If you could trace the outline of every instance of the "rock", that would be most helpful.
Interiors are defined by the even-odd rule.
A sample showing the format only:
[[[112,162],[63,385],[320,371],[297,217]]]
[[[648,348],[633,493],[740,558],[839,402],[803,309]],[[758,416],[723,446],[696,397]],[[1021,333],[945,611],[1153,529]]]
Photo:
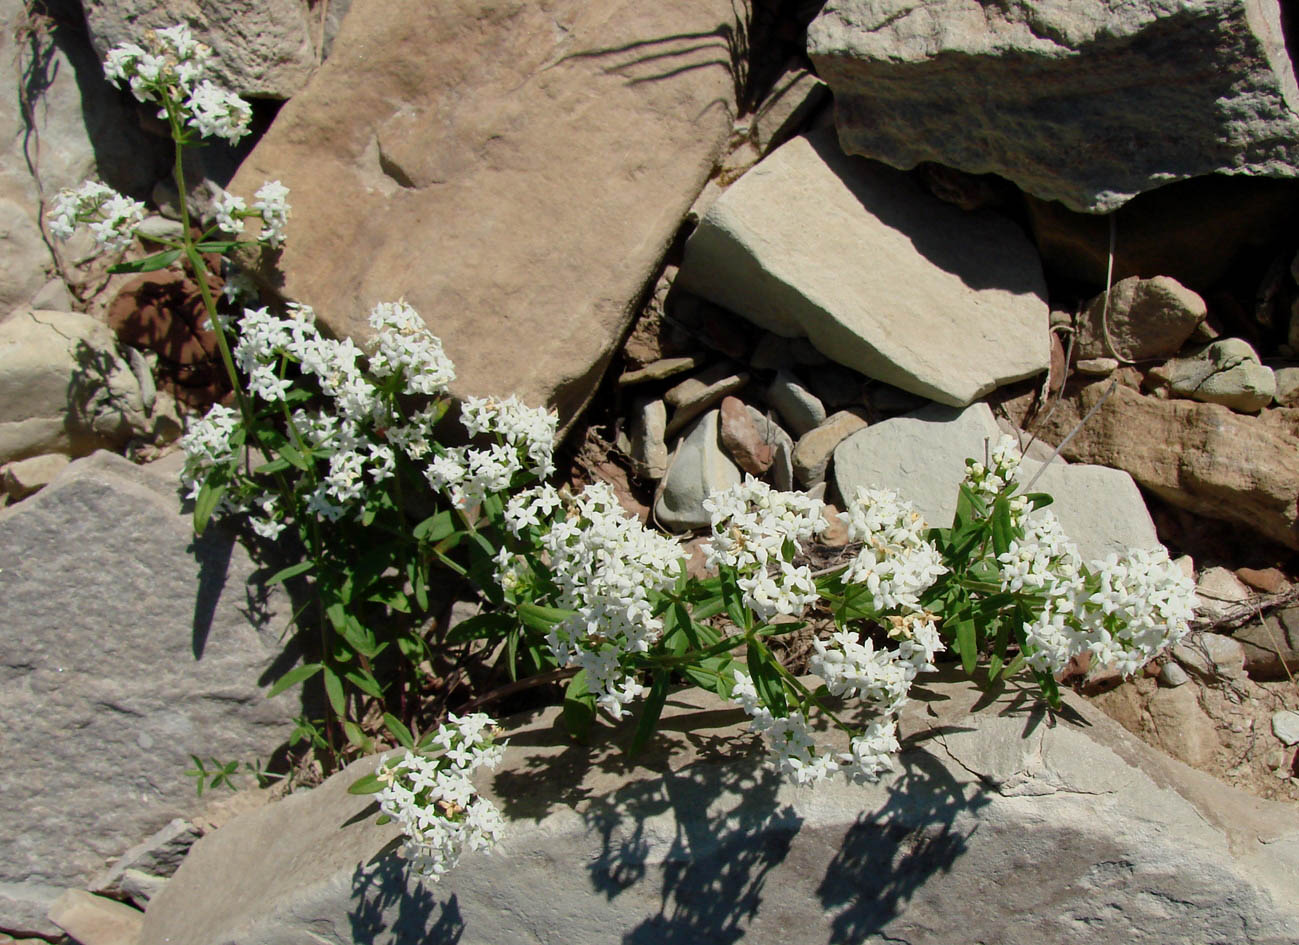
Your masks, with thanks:
[[[1075,333],[1074,356],[1080,359],[1117,357],[1127,361],[1138,361],[1175,356],[1207,314],[1207,307],[1201,297],[1170,278],[1162,276],[1148,279],[1133,276],[1118,282],[1111,288],[1107,311],[1104,292],[1091,300],[1080,315]],[[1102,315],[1108,330],[1108,342],[1103,329]]]
[[[1145,278],[1166,276],[1197,292],[1209,292],[1235,264],[1260,252],[1271,253],[1270,246],[1291,233],[1294,216],[1299,207],[1299,181],[1237,177],[1206,176],[1170,184],[1138,196],[1107,216],[1072,212],[1061,204],[1024,195],[1030,228],[1048,274],[1103,289],[1110,271],[1110,250],[1113,246],[1112,278],[1117,281],[1136,275]],[[1197,332],[1210,328],[1202,322]]]
[[[1289,367],[1285,368],[1274,369],[1274,375],[1276,390],[1274,397],[1275,401],[1278,405],[1287,406],[1299,405],[1299,367]]]
[[[1252,623],[1236,630],[1232,637],[1242,646],[1245,656],[1245,668],[1251,678],[1257,680],[1283,680],[1294,674],[1299,674],[1299,607],[1292,606],[1266,616],[1265,623]]]
[[[710,349],[734,361],[743,362],[749,360],[753,327],[743,319],[704,299],[681,290],[670,298],[671,312],[677,323]]]
[[[1051,463],[1028,491],[1049,493],[1055,500],[1050,507],[1070,540],[1076,544],[1085,562],[1101,559],[1110,554],[1122,554],[1131,549],[1153,550],[1161,547],[1153,521],[1136,484],[1126,472],[1101,466],[1076,463],[1065,464],[1057,460]],[[1019,479],[1024,489],[1038,476],[1042,464],[1026,457],[1021,463]]]
[[[843,548],[849,544],[849,537],[848,526],[840,510],[833,503],[827,503],[823,506],[822,517],[826,524],[824,530],[818,535],[816,540],[819,544],[829,548]]]
[[[136,231],[140,237],[155,242],[179,240],[184,232],[183,227],[180,221],[157,215],[152,215],[145,218]]]
[[[801,436],[795,446],[792,459],[796,481],[805,488],[824,481],[827,467],[836,447],[847,437],[868,426],[861,412],[841,411],[832,416],[819,426]]]
[[[654,517],[658,524],[672,531],[683,531],[708,525],[712,519],[701,503],[711,494],[742,482],[741,472],[721,448],[719,441],[719,410],[713,409],[698,419],[678,444],[654,505]]]
[[[645,474],[654,479],[660,479],[666,474],[669,460],[669,452],[666,441],[667,407],[662,399],[642,401],[633,413],[631,451],[633,459],[644,467]]]
[[[877,413],[889,416],[901,413],[911,412],[922,408],[930,402],[925,398],[886,384],[876,384],[871,387],[869,394],[869,402],[871,406]]]
[[[638,369],[624,372],[618,379],[618,386],[628,386],[663,379],[698,368],[704,361],[700,354],[680,357],[659,359]]]
[[[1286,49],[1277,0],[1190,0],[1177,4],[1114,4],[1097,0],[1061,4],[1032,0],[1009,7],[992,0],[930,0],[901,7],[862,0],[838,0],[827,5],[808,30],[808,51],[817,72],[831,87],[836,103],[836,124],[845,149],[906,169],[928,160],[973,173],[997,173],[1044,200],[1058,200],[1075,210],[1098,213],[1116,208],[1135,195],[1181,179],[1217,173],[1290,178],[1299,177],[1299,91]],[[1094,137],[1096,128],[1106,129],[1103,148]]]
[[[1211,621],[1215,621],[1238,609],[1241,604],[1250,600],[1253,596],[1248,588],[1228,568],[1214,567],[1205,570],[1200,576],[1196,586],[1197,605],[1196,612],[1199,617]]]
[[[0,891],[16,902],[38,903],[50,886],[84,885],[106,864],[174,818],[191,816],[201,804],[184,772],[191,753],[224,760],[266,757],[286,741],[304,707],[296,692],[265,699],[265,686],[294,663],[280,639],[293,607],[278,589],[269,593],[252,577],[257,569],[228,533],[215,527],[196,540],[190,517],[179,512],[178,483],[103,451],[73,463],[40,494],[0,512],[0,628],[0,673],[0,726],[5,734],[5,763],[0,768],[0,837]]]
[[[18,310],[0,322],[0,461],[18,459],[57,451],[78,457],[101,447],[119,447],[133,435],[148,429],[139,383],[119,354],[111,331],[87,315],[66,312]]]
[[[861,787],[834,779],[811,792],[781,784],[748,747],[743,722],[716,700],[685,692],[668,700],[665,724],[645,752],[628,761],[612,743],[631,731],[597,729],[588,764],[568,765],[573,749],[553,710],[512,723],[506,761],[481,787],[503,809],[508,829],[496,856],[469,854],[440,884],[417,885],[390,845],[396,828],[374,826],[372,799],[347,794],[347,786],[375,765],[365,758],[311,791],[297,793],[204,838],[147,912],[140,945],[358,940],[358,922],[406,941],[457,941],[462,945],[532,940],[587,945],[598,942],[787,941],[792,928],[805,941],[901,940],[921,945],[970,941],[1056,945],[1086,941],[1237,941],[1243,927],[1252,941],[1280,945],[1299,934],[1291,880],[1299,839],[1289,805],[1253,798],[1146,746],[1086,702],[1066,691],[1067,716],[1046,725],[1012,693],[984,697],[972,684],[925,680],[928,697],[903,710],[901,770]],[[990,889],[1017,893],[989,904]]]
[[[820,366],[827,364],[827,358],[813,346],[807,338],[789,338],[765,332],[755,347],[749,361],[751,367],[758,370],[786,370],[801,366]]]
[[[134,0],[84,0],[86,20],[96,52],[102,58],[112,46],[128,41],[139,42],[144,29],[169,27],[180,21],[188,22],[196,37],[214,50],[211,66],[214,81],[246,97],[288,99],[303,89],[321,61],[323,41],[318,8],[307,0],[229,0],[223,3],[180,4],[173,0],[163,4]],[[346,11],[350,0],[331,0],[331,7],[336,3]]]
[[[728,190],[711,209],[688,240],[678,281],[683,286],[783,337],[807,336],[827,357],[862,373],[945,404],[964,405],[999,385],[1045,371],[1049,358],[1045,286],[1035,251],[1015,224],[989,210],[969,214],[933,198],[900,172],[841,154],[831,135],[816,133],[784,144]]]
[[[1106,377],[1113,373],[1119,366],[1119,360],[1102,356],[1101,358],[1090,358],[1077,361],[1074,366],[1078,372],[1085,375]]]
[[[696,377],[688,378],[672,388],[664,396],[664,400],[675,408],[667,427],[667,436],[671,436],[683,429],[700,414],[717,405],[727,396],[741,389],[748,383],[749,375],[745,372],[736,372],[732,363],[721,363],[711,367]]]
[[[1208,403],[1218,403],[1241,412],[1255,412],[1271,404],[1275,394],[1275,379],[1271,369],[1261,364],[1253,348],[1244,339],[1231,338],[1213,342],[1200,352],[1190,357],[1172,360],[1150,372],[1151,383],[1165,385],[1175,394]]]
[[[1208,682],[1216,682],[1238,680],[1245,675],[1245,660],[1243,648],[1239,642],[1231,637],[1211,632],[1194,631],[1169,650],[1171,656],[1188,671]]]
[[[779,413],[782,419],[795,436],[800,437],[824,423],[827,416],[824,404],[792,375],[781,370],[768,387],[766,393],[768,401]]]
[[[794,442],[788,433],[768,415],[764,414],[754,407],[748,405],[747,409],[763,441],[774,449],[774,457],[770,470],[771,484],[779,491],[791,491],[794,487],[793,468],[792,461]]]
[[[1271,722],[1273,734],[1287,747],[1299,744],[1299,712],[1292,710],[1282,710],[1273,714]]]
[[[1160,745],[1169,755],[1195,767],[1202,767],[1211,763],[1220,746],[1214,723],[1199,705],[1198,690],[1194,685],[1169,688],[1159,688],[1152,695],[1147,707]]]
[[[736,397],[725,397],[720,406],[719,433],[721,443],[735,463],[745,472],[756,477],[762,477],[771,466],[775,458],[775,449],[760,433],[758,427],[745,404]]]
[[[147,908],[147,904],[164,888],[168,880],[158,876],[135,869],[128,869],[122,872],[119,882],[120,895],[125,899],[135,904],[137,908],[142,910]]]
[[[114,900],[79,890],[68,890],[50,908],[50,919],[82,945],[136,945],[143,925],[144,913]]]
[[[770,93],[759,107],[752,120],[751,135],[760,155],[764,156],[777,146],[806,127],[812,116],[829,97],[826,84],[799,65],[792,64],[775,82]]]
[[[51,453],[32,457],[10,463],[3,467],[0,483],[5,493],[13,500],[19,500],[33,494],[48,485],[69,462],[69,457],[63,454]]]
[[[175,818],[151,836],[128,850],[111,867],[94,878],[88,887],[91,892],[103,895],[117,897],[129,894],[127,887],[156,891],[160,886],[134,876],[127,878],[128,872],[152,877],[160,882],[173,875],[193,844],[202,834],[193,824],[181,818]]]
[[[813,371],[804,372],[807,386],[828,411],[863,404],[863,390],[864,378],[855,372],[833,364],[827,364]]]
[[[1158,677],[1162,684],[1171,688],[1175,688],[1183,685],[1190,681],[1190,677],[1176,662],[1168,661],[1161,666]]]
[[[72,310],[73,300],[65,282],[59,277],[48,281],[36,294],[31,300],[30,307],[38,310],[43,309],[47,310],[68,311]]]
[[[40,936],[39,945],[47,945],[48,940],[57,940],[63,938],[63,930],[48,919],[48,910],[67,889],[61,887],[34,883],[12,884],[0,882],[0,928],[17,936]]]
[[[49,279],[47,271],[52,262],[38,226],[27,209],[9,200],[0,199],[0,312],[8,313],[33,298]]]
[[[650,6],[623,0],[599,8],[574,0],[539,6],[430,5],[422,0],[354,0],[329,57],[309,84],[284,107],[232,180],[230,190],[248,198],[268,178],[289,187],[293,213],[283,253],[267,254],[260,276],[285,297],[314,305],[323,328],[359,342],[369,337],[368,312],[376,301],[403,297],[425,317],[457,365],[456,395],[517,395],[527,403],[556,406],[566,427],[590,398],[690,205],[708,177],[732,126],[728,105],[734,94],[723,39],[703,40],[735,19],[729,0],[674,0]],[[653,39],[654,54],[646,59],[644,42]]]
[[[1299,452],[1299,437],[1219,405],[1182,400],[1160,400],[1120,384],[1062,451],[1073,462],[1098,464],[1126,470],[1139,485],[1174,505],[1211,518],[1239,523],[1291,548],[1299,548],[1299,471],[1293,459]],[[1058,444],[1104,395],[1111,382],[1105,381],[1070,389],[1050,415],[1037,425],[1039,436]]]
[[[1242,567],[1235,570],[1235,576],[1248,586],[1263,592],[1273,594],[1282,593],[1289,588],[1290,582],[1284,573],[1276,568],[1257,569]]]

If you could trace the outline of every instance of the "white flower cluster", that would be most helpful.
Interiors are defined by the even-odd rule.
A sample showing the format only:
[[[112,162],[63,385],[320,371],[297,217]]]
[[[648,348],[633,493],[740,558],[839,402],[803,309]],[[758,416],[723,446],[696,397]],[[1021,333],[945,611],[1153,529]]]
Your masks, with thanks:
[[[879,614],[900,610],[920,610],[919,595],[929,588],[947,570],[936,547],[924,538],[927,525],[915,508],[891,490],[872,490],[860,488],[844,515],[850,540],[864,542],[864,546],[849,564],[843,576],[844,584],[860,584],[866,587]]]
[[[761,703],[751,678],[742,671],[737,671],[731,699],[751,716],[751,730],[762,734],[769,750],[769,760],[782,776],[797,784],[808,785],[823,781],[835,772],[841,772],[855,783],[875,782],[883,771],[893,770],[893,756],[899,749],[894,718],[886,717],[870,722],[864,732],[850,738],[849,752],[836,754],[832,747],[817,744],[807,716],[799,711],[784,717],[776,717]]]
[[[72,236],[78,224],[87,222],[100,248],[109,251],[121,251],[128,247],[145,216],[145,204],[126,197],[104,184],[94,181],[86,181],[79,188],[63,190],[56,196],[49,217],[50,233],[57,238],[66,240]]]
[[[967,469],[965,481],[985,502],[990,503],[1015,479],[1022,461],[1022,457],[1016,440],[1008,435],[1002,435],[989,452],[987,465],[971,459],[966,460]],[[1023,495],[1013,497],[1009,500],[1012,525],[1019,525],[1029,509],[1029,500]]]
[[[525,406],[515,396],[504,399],[468,397],[462,404],[461,421],[470,436],[491,435],[497,442],[484,448],[472,447],[449,448],[431,462],[424,474],[434,488],[447,491],[453,505],[458,508],[469,508],[478,504],[489,494],[508,490],[513,485],[516,475],[524,470],[541,479],[553,472],[553,453],[557,428],[557,416],[548,410]]]
[[[212,203],[212,211],[217,228],[222,232],[234,234],[241,232],[243,218],[260,217],[261,229],[258,240],[273,248],[281,246],[285,239],[285,230],[290,209],[287,199],[289,191],[279,180],[266,182],[255,192],[253,210],[249,210],[245,199],[223,190]]]
[[[823,503],[802,493],[778,491],[747,475],[744,482],[710,496],[702,503],[712,519],[712,539],[704,548],[709,566],[725,565],[737,570],[737,584],[743,592],[744,602],[764,621],[777,614],[798,615],[819,598],[810,568],[791,563],[806,541],[823,530],[826,524],[822,516]]]
[[[1131,550],[1126,556],[1111,555],[1085,566],[1075,545],[1068,542],[1054,515],[1044,509],[1025,516],[1023,538],[1012,542],[1007,552],[998,557],[1002,589],[1038,598],[1041,608],[1036,617],[1025,625],[1027,663],[1038,671],[1056,673],[1083,651],[1092,654],[1097,666],[1113,666],[1126,676],[1135,673],[1159,651],[1177,642],[1188,632],[1194,609],[1194,583],[1168,558],[1166,550]]]
[[[402,851],[418,873],[435,881],[456,865],[465,851],[488,851],[502,837],[504,821],[495,805],[477,793],[469,777],[479,767],[496,768],[504,748],[494,743],[495,723],[486,714],[478,713],[461,718],[450,714],[450,723],[441,726],[431,742],[443,751],[435,760],[410,751],[393,764],[385,760],[375,773],[384,784],[378,796],[381,812],[400,826],[406,838]]]
[[[435,395],[445,393],[455,377],[454,365],[444,352],[441,342],[428,329],[422,317],[404,301],[393,303],[378,303],[370,313],[369,322],[375,334],[375,342],[369,363],[371,373],[378,379],[400,374],[403,384],[402,390],[407,394]]]
[[[217,136],[235,144],[247,133],[253,112],[246,101],[205,78],[211,56],[211,49],[194,39],[187,25],[182,24],[169,28],[145,31],[144,44],[124,43],[110,50],[104,62],[105,77],[119,89],[126,83],[138,101],[164,104],[159,118],[168,118],[166,103],[171,102],[178,110],[178,119],[205,136]]]
[[[653,615],[649,594],[672,587],[682,566],[683,550],[677,540],[647,529],[622,509],[609,485],[595,482],[566,503],[552,486],[543,486],[515,494],[506,505],[505,518],[516,536],[537,525],[544,529],[538,540],[558,592],[553,605],[577,614],[554,627],[546,639],[560,667],[578,665],[587,671],[588,689],[597,695],[597,703],[618,719],[626,706],[645,690],[621,665],[626,653],[646,653],[663,632],[662,620]],[[515,562],[504,556],[498,562],[497,581],[513,579]]]
[[[238,413],[219,404],[214,404],[203,418],[191,424],[180,444],[187,459],[180,477],[188,499],[195,499],[207,474],[215,467],[228,463],[235,452],[230,440],[239,424]]]

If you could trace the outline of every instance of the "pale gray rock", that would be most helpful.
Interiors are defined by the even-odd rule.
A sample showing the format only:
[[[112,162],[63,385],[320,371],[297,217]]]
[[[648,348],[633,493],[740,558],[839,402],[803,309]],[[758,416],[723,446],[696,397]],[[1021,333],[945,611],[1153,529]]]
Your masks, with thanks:
[[[45,453],[60,452],[77,457],[98,448],[122,446],[131,436],[149,429],[139,382],[118,351],[116,340],[109,327],[82,313],[20,309],[0,322],[0,461],[26,458]]]
[[[140,237],[156,242],[180,239],[183,232],[183,227],[180,221],[159,215],[152,215],[145,218],[136,231]]]
[[[49,940],[56,940],[62,936],[63,930],[48,919],[48,910],[66,890],[64,887],[34,883],[15,884],[0,882],[0,930],[19,937],[36,936]]]
[[[1077,546],[1085,561],[1099,560],[1112,553],[1121,555],[1131,549],[1154,550],[1161,547],[1152,518],[1137,485],[1127,472],[1103,466],[1054,461],[1038,476],[1042,464],[1032,458],[1023,458],[1018,479],[1025,486],[1038,477],[1029,491],[1049,493],[1055,501],[1048,507],[1060,522],[1066,534]]]
[[[1212,621],[1220,618],[1238,609],[1240,605],[1250,600],[1254,596],[1250,589],[1229,569],[1222,567],[1212,567],[1204,570],[1197,581],[1195,590],[1197,599],[1196,613],[1200,618]]]
[[[1189,672],[1209,682],[1237,680],[1245,676],[1245,656],[1241,643],[1229,636],[1205,631],[1193,631],[1171,649],[1171,656]]]
[[[108,869],[92,880],[87,889],[94,893],[116,897],[128,894],[127,885],[140,886],[139,876],[125,878],[130,872],[148,875],[163,881],[175,872],[193,844],[202,834],[195,825],[181,818],[175,818],[145,840],[130,848]]]
[[[25,303],[39,292],[49,279],[48,270],[51,265],[51,258],[43,240],[33,211],[10,200],[0,199],[0,312],[7,313]]]
[[[1282,710],[1273,714],[1271,721],[1272,733],[1287,747],[1299,744],[1299,712],[1292,710]]]
[[[48,281],[31,299],[30,307],[38,310],[43,309],[47,310],[68,311],[72,310],[73,299],[66,285],[62,279],[56,278]]]
[[[136,945],[142,928],[144,913],[118,901],[73,888],[64,893],[50,908],[49,919],[81,945]]]
[[[631,731],[599,730],[577,766],[570,763],[575,750],[551,711],[508,723],[511,744],[502,767],[479,782],[507,817],[506,835],[494,855],[470,854],[438,884],[419,886],[395,851],[395,828],[375,826],[372,798],[349,795],[346,787],[376,764],[364,758],[318,787],[239,818],[203,839],[148,910],[139,945],[191,945],[385,942],[544,943],[783,942],[852,942],[903,941],[916,945],[987,942],[1003,945],[1119,945],[1222,941],[1288,945],[1299,933],[1292,878],[1299,863],[1299,831],[1288,805],[1250,797],[1149,747],[1068,691],[1065,712],[1048,718],[1012,691],[985,700],[972,685],[928,678],[902,715],[899,767],[874,784],[852,785],[835,778],[811,791],[784,785],[757,757],[742,716],[713,698],[685,692],[669,698],[664,725],[645,753],[629,761],[616,744]]]
[[[660,479],[666,474],[669,460],[669,451],[666,441],[667,407],[662,399],[642,401],[634,410],[632,420],[631,453],[634,460],[642,465],[647,475],[654,479]]]
[[[699,418],[679,442],[666,475],[662,481],[653,509],[655,521],[671,531],[683,531],[708,525],[711,519],[702,503],[712,493],[740,483],[742,478],[740,470],[721,447],[719,437],[719,410],[712,409]]]
[[[1028,0],[1008,4],[995,0],[831,0],[808,29],[808,50],[818,74],[829,83],[835,98],[837,127],[845,149],[906,169],[928,160],[973,173],[997,173],[1036,196],[1095,214],[1112,210],[1137,194],[1184,178],[1218,173],[1291,178],[1299,175],[1299,91],[1287,52],[1279,0],[1184,0],[1180,3]],[[1104,128],[1104,147],[1095,137]]]
[[[1075,362],[1074,367],[1079,373],[1091,376],[1106,377],[1119,368],[1119,362],[1116,358],[1104,357],[1088,358]]]
[[[1091,300],[1078,318],[1073,350],[1075,358],[1084,359],[1116,357],[1130,362],[1176,355],[1207,315],[1207,306],[1199,295],[1166,276],[1143,279],[1133,276],[1115,283],[1111,288],[1107,308],[1104,292]]]
[[[801,437],[826,421],[827,414],[823,403],[793,376],[781,370],[768,387],[766,393],[767,399],[795,437]]]
[[[265,687],[295,661],[280,639],[293,607],[281,591],[264,592],[253,577],[258,570],[230,535],[214,527],[201,539],[194,538],[191,518],[179,510],[177,482],[103,451],[73,463],[41,493],[0,513],[0,720],[6,762],[0,766],[0,837],[0,887],[10,901],[48,904],[49,887],[85,884],[115,858],[176,818],[192,816],[199,808],[192,781],[183,775],[193,754],[225,760],[265,758],[286,740],[304,706],[294,691],[266,700]]]
[[[1277,389],[1272,369],[1261,364],[1257,354],[1249,343],[1240,338],[1229,338],[1213,342],[1200,351],[1188,357],[1172,360],[1149,372],[1152,383],[1167,387],[1173,394],[1207,403],[1217,403],[1242,412],[1255,412],[1271,404]]]
[[[1181,686],[1190,681],[1188,674],[1175,661],[1168,661],[1161,666],[1158,678],[1161,683],[1167,687],[1174,688]]]
[[[835,449],[844,439],[869,425],[859,411],[840,411],[830,417],[817,427],[802,435],[796,443],[792,457],[796,481],[805,488],[821,483],[825,480],[826,471]]]
[[[796,138],[776,150],[736,183],[716,202],[687,242],[678,284],[784,337],[807,337],[827,357],[871,377],[943,403],[962,406],[1000,385],[1045,371],[1050,360],[1045,285],[1035,249],[1015,223],[990,211],[966,213],[927,194],[901,172],[842,154],[832,136],[823,132]]]
[[[168,880],[150,873],[134,869],[123,870],[118,882],[118,891],[120,896],[133,903],[142,910],[146,908],[148,903],[164,888]]]
[[[1292,406],[1299,403],[1299,367],[1287,367],[1285,368],[1274,369],[1276,392],[1274,398],[1276,404],[1283,406]]]
[[[12,499],[16,500],[25,498],[49,484],[70,461],[69,457],[62,453],[45,454],[11,462],[0,469],[0,487]]]
[[[102,58],[110,48],[123,42],[139,42],[145,29],[169,27],[186,21],[198,39],[213,49],[211,70],[214,81],[242,95],[264,98],[288,99],[307,84],[322,59],[320,6],[304,0],[170,0],[160,3],[143,0],[86,0],[83,4],[94,48]],[[330,0],[330,7],[341,7],[336,16],[347,10],[350,0]]]

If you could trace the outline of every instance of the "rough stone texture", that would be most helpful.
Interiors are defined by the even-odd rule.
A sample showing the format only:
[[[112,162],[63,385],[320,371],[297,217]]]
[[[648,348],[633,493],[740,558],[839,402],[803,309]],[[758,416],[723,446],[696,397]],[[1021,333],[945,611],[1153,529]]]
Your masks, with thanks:
[[[1074,367],[1080,374],[1103,377],[1108,376],[1118,369],[1120,363],[1116,358],[1103,357],[1085,359],[1075,362]]]
[[[139,381],[117,351],[116,339],[105,325],[82,313],[21,310],[0,321],[0,461],[21,459],[45,453],[62,452],[76,457],[101,447],[116,447],[148,427]]]
[[[1299,464],[1299,437],[1218,405],[1146,396],[1121,384],[1068,444],[1062,453],[1070,461],[1103,465],[1126,470],[1137,483],[1168,502],[1212,518],[1237,522],[1292,548],[1299,548]],[[1104,394],[1111,382],[1102,380],[1073,390],[1036,429],[1048,442],[1059,443]]]
[[[743,471],[757,477],[763,476],[775,460],[775,449],[761,434],[748,406],[735,397],[725,397],[720,406],[719,432],[720,442],[731,457]]]
[[[1272,732],[1285,746],[1291,746],[1299,743],[1299,712],[1291,710],[1281,710],[1272,715]]]
[[[1213,722],[1200,706],[1195,685],[1158,689],[1152,696],[1147,706],[1153,727],[1159,737],[1159,745],[1173,757],[1198,767],[1211,763],[1220,743]]]
[[[720,411],[714,408],[699,418],[679,442],[666,475],[661,483],[654,507],[654,517],[658,524],[672,531],[681,531],[708,525],[711,519],[702,502],[713,492],[722,490],[741,482],[741,472],[721,447],[718,428]]]
[[[192,753],[223,759],[265,757],[287,738],[302,701],[292,692],[267,701],[264,688],[293,662],[278,640],[291,606],[280,594],[265,595],[249,582],[255,569],[245,552],[218,528],[196,541],[190,518],[179,511],[176,482],[106,452],[70,464],[54,482],[29,500],[0,512],[0,750],[6,760],[1,767],[0,858],[0,929],[38,906],[43,917],[51,885],[83,885],[112,859],[173,819],[197,810],[193,783],[182,775]]]
[[[13,499],[22,499],[38,491],[54,479],[69,461],[69,457],[63,454],[54,453],[36,456],[10,463],[0,469],[0,488]]]
[[[1076,463],[1065,464],[1057,460],[1049,465],[1029,491],[1050,493],[1055,500],[1050,507],[1061,523],[1067,535],[1078,547],[1086,561],[1100,559],[1111,553],[1120,554],[1135,548],[1151,550],[1161,547],[1154,523],[1136,484],[1126,472],[1101,466]],[[1038,475],[1041,463],[1026,457],[1021,463],[1019,479],[1025,487]]]
[[[688,378],[665,392],[664,400],[675,408],[666,429],[666,434],[669,438],[684,428],[697,417],[707,410],[719,404],[726,396],[742,389],[749,382],[749,374],[745,372],[735,372],[733,364],[722,362],[711,367],[695,377]]]
[[[751,137],[759,153],[765,155],[803,128],[829,96],[826,84],[800,66],[792,65],[775,82],[770,93],[758,109],[751,122]]]
[[[624,372],[618,379],[619,386],[626,386],[664,379],[700,367],[704,359],[700,355],[658,359],[638,369]]]
[[[794,377],[782,370],[776,376],[766,390],[767,398],[795,437],[800,437],[824,423],[827,417],[823,403]]]
[[[112,46],[128,41],[137,41],[146,29],[168,27],[186,21],[198,39],[213,48],[211,68],[214,80],[241,95],[287,100],[305,86],[322,59],[322,43],[332,40],[337,28],[337,18],[345,12],[351,0],[329,0],[334,23],[326,22],[323,36],[319,4],[302,0],[142,0],[82,0],[94,50],[102,58]]]
[[[136,945],[143,925],[144,913],[111,899],[72,888],[64,893],[50,908],[50,919],[81,945]]]
[[[1277,404],[1285,406],[1299,405],[1299,367],[1287,367],[1274,370],[1276,390],[1274,399]]]
[[[293,212],[286,247],[264,274],[285,296],[315,305],[322,324],[338,336],[369,338],[368,313],[375,302],[403,297],[425,317],[457,365],[457,395],[517,395],[528,403],[557,406],[565,426],[589,400],[685,212],[705,182],[731,127],[732,79],[722,25],[735,30],[733,6],[726,0],[593,4],[570,0],[549,4],[354,0],[329,57],[308,86],[287,104],[234,178],[230,189],[248,197],[267,178],[279,178],[290,189]]]
[[[1188,671],[1210,682],[1225,680],[1238,679],[1245,675],[1245,659],[1242,645],[1232,637],[1210,632],[1194,631],[1170,650],[1172,657]]]
[[[966,213],[925,193],[905,175],[875,163],[844,156],[829,133],[819,132],[789,141],[742,178],[718,200],[688,240],[678,281],[682,286],[744,316],[767,330],[790,338],[806,335],[825,356],[869,376],[945,404],[964,405],[1002,384],[1044,371],[1050,358],[1045,286],[1036,252],[1017,225],[991,211]]]
[[[1192,356],[1172,360],[1150,372],[1151,384],[1167,387],[1174,394],[1204,402],[1220,404],[1242,412],[1255,412],[1272,403],[1276,388],[1272,370],[1261,364],[1252,346],[1241,338],[1229,338],[1213,342]]]
[[[800,437],[794,448],[793,460],[796,479],[802,486],[807,487],[823,481],[835,448],[847,437],[867,426],[867,420],[857,411],[840,411],[827,419],[824,423]]]
[[[1215,567],[1204,570],[1196,584],[1197,607],[1196,612],[1199,617],[1209,620],[1215,620],[1237,609],[1240,604],[1251,599],[1252,593],[1229,569],[1222,567]]]
[[[1235,631],[1232,637],[1244,648],[1245,668],[1251,678],[1259,680],[1276,680],[1287,679],[1290,674],[1299,675],[1299,607],[1288,607],[1265,617],[1265,625],[1258,623],[1250,624]]]
[[[771,484],[780,491],[788,491],[794,488],[792,457],[794,445],[792,437],[771,417],[754,407],[748,406],[748,412],[764,442],[774,449],[774,458],[770,470]]]
[[[1284,572],[1274,567],[1258,569],[1243,567],[1235,569],[1234,575],[1250,587],[1270,594],[1281,593],[1289,590],[1290,582]]]
[[[1285,46],[1279,0],[1185,0],[1179,3],[1027,0],[1011,4],[992,0],[831,0],[808,30],[808,49],[817,72],[834,91],[837,125],[844,148],[906,169],[930,160],[971,173],[997,173],[1038,197],[1092,213],[1112,210],[1137,194],[1185,178],[1216,173],[1289,178],[1299,176],[1299,90]]]
[[[1119,281],[1111,288],[1107,311],[1105,294],[1101,293],[1088,304],[1078,321],[1073,350],[1075,359],[1118,357],[1130,361],[1169,357],[1177,353],[1207,314],[1207,308],[1200,296],[1168,277],[1144,279],[1135,276]],[[1102,314],[1108,329],[1108,343],[1102,327]]]
[[[646,400],[639,404],[633,414],[632,423],[631,451],[633,459],[642,465],[647,475],[657,480],[666,474],[670,457],[666,439],[667,409],[662,399]]]
[[[91,892],[112,896],[124,895],[127,886],[135,879],[127,880],[126,873],[147,874],[159,879],[170,877],[177,869],[192,845],[201,835],[197,827],[182,818],[175,818],[151,836],[125,852],[110,868],[94,878],[89,887]]]
[[[614,744],[630,737],[631,726],[576,750],[555,722],[555,711],[513,723],[505,764],[480,785],[502,807],[510,826],[496,856],[470,855],[438,885],[415,886],[389,843],[395,828],[374,826],[372,799],[346,794],[348,784],[375,765],[365,758],[319,787],[237,820],[201,841],[147,913],[140,945],[381,941],[593,945],[598,942],[787,942],[849,942],[904,941],[918,945],[992,941],[1003,945],[1215,941],[1284,945],[1299,935],[1293,885],[1299,863],[1299,833],[1288,805],[1252,798],[1149,748],[1093,707],[1066,692],[1066,710],[1053,718],[1007,693],[969,714],[981,695],[968,684],[928,681],[929,696],[906,708],[899,771],[870,786],[833,781],[812,792],[783,785],[752,756],[739,714],[695,695],[670,698],[664,728],[644,755],[629,763]]]

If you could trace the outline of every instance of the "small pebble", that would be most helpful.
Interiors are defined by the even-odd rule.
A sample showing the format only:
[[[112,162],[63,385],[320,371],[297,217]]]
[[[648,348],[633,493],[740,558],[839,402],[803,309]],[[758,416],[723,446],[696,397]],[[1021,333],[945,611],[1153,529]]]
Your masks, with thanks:
[[[1299,743],[1299,712],[1292,710],[1282,710],[1275,713],[1272,717],[1272,730],[1274,734],[1285,746],[1289,747]]]

